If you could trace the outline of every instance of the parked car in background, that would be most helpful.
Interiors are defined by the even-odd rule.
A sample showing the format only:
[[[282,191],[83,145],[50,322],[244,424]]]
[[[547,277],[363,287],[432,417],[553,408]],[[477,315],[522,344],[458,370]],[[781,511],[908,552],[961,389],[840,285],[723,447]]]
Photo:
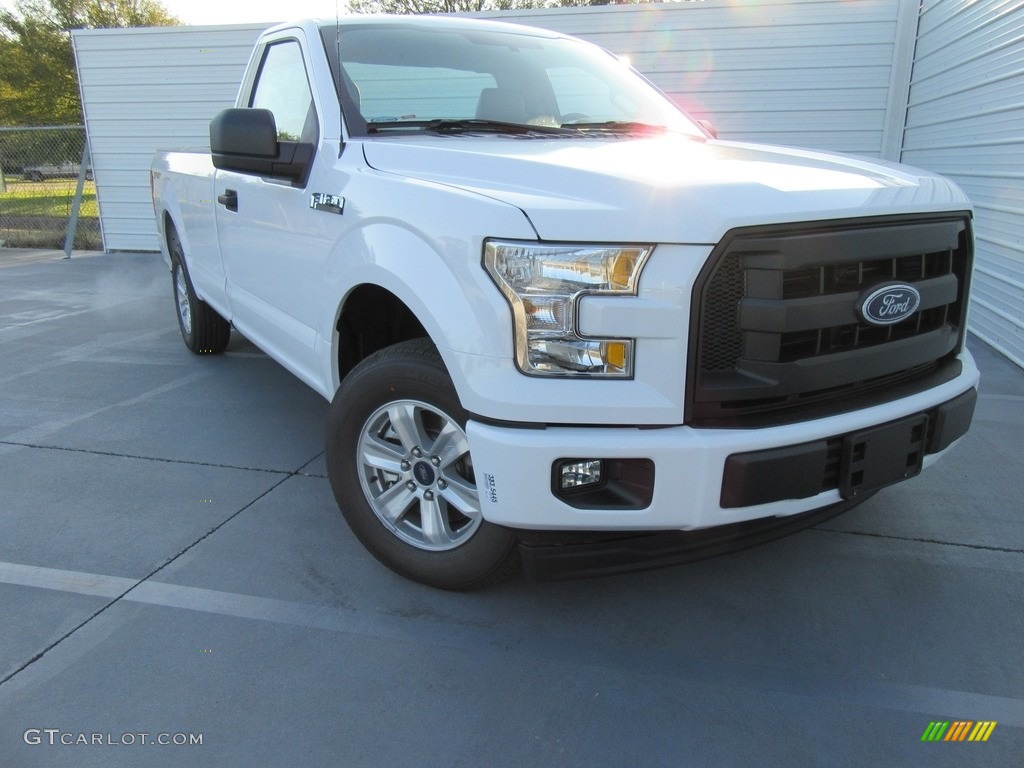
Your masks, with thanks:
[[[69,161],[59,165],[38,165],[25,167],[22,174],[25,181],[33,181],[37,182],[49,179],[72,178],[78,178],[81,168],[80,164]],[[92,179],[92,172],[90,168],[86,174],[86,179]]]

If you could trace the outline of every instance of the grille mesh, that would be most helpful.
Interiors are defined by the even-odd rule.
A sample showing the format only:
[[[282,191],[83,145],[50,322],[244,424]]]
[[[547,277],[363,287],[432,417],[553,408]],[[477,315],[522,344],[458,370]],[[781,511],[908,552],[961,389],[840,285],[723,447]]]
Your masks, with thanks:
[[[727,258],[720,264],[712,281],[704,314],[704,331],[701,341],[701,369],[711,371],[733,368],[742,351],[742,339],[738,324],[738,314],[739,304],[744,294],[743,272],[737,258]]]

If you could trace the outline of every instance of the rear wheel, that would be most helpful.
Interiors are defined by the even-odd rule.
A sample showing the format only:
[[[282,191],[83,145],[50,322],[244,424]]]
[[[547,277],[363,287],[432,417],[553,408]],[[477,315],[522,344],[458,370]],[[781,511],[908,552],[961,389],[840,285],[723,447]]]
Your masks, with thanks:
[[[435,346],[424,338],[394,345],[365,359],[347,376],[332,402],[328,421],[327,450],[328,472],[336,500],[353,532],[375,557],[397,573],[430,586],[459,590],[478,588],[506,579],[518,565],[517,541],[510,532],[483,519],[465,425],[467,418]]]
[[[205,302],[197,297],[185,263],[183,250],[177,233],[171,228],[168,238],[168,244],[172,267],[172,282],[179,326],[185,345],[195,354],[218,354],[225,350],[230,340],[231,324]]]

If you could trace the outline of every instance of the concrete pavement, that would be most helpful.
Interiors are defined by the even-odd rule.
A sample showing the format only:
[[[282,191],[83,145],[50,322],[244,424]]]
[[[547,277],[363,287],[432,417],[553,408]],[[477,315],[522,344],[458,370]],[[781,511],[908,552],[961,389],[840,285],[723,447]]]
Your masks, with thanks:
[[[938,467],[815,529],[751,550],[673,569],[584,581],[534,585],[518,580],[483,593],[447,594],[405,581],[377,564],[346,529],[328,486],[321,452],[327,403],[236,334],[226,355],[202,358],[187,353],[177,333],[168,273],[154,254],[75,255],[71,260],[36,258],[0,270],[0,766],[645,766],[1017,766],[1024,751],[1024,482],[1024,372],[972,338],[984,378],[973,430]],[[922,743],[931,721],[997,721],[985,743]]]

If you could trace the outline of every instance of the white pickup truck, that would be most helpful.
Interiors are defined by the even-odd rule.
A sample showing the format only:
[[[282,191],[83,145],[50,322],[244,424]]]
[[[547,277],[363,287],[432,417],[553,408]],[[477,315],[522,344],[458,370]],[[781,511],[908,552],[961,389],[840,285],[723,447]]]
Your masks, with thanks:
[[[970,427],[979,373],[964,345],[973,245],[971,205],[954,183],[918,169],[825,153],[718,140],[624,62],[587,42],[538,29],[463,18],[358,18],[278,25],[260,36],[236,101],[210,123],[211,152],[159,152],[151,169],[155,214],[185,343],[196,354],[225,351],[232,326],[331,402],[325,452],[331,487],[352,531],[379,560],[402,575],[439,587],[464,590],[505,578],[521,559],[530,575],[606,571],[679,561],[780,533],[836,513],[930,465]]]

